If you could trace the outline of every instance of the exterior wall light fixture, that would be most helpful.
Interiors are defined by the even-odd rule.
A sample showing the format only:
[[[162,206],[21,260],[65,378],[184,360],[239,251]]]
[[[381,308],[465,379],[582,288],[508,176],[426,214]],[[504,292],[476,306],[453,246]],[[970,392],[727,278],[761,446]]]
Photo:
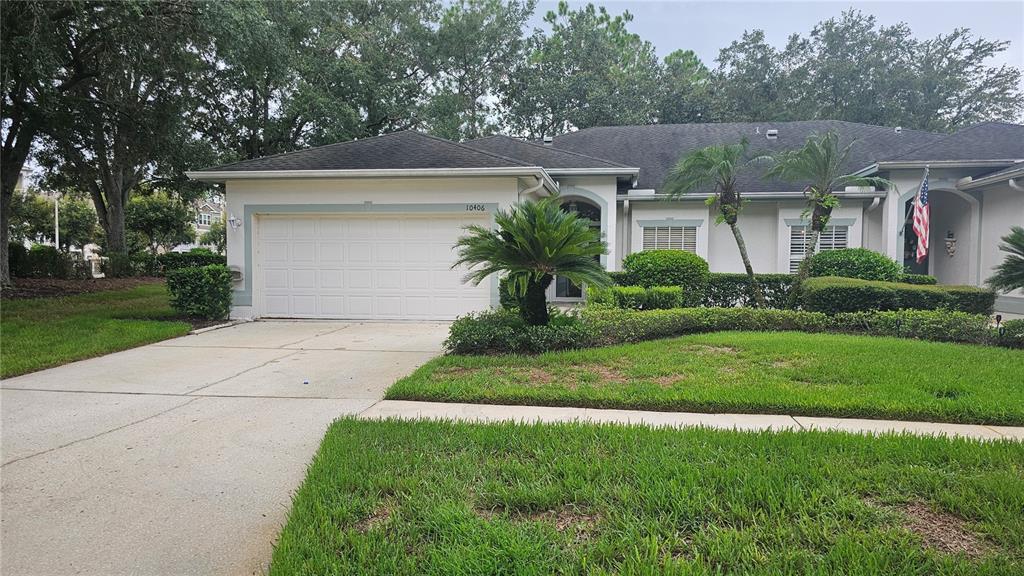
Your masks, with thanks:
[[[232,229],[232,230],[236,230],[242,226],[242,221],[233,214],[232,213],[228,219],[228,223]]]
[[[949,229],[946,234],[945,241],[945,248],[947,253],[949,257],[953,257],[956,252],[956,246],[957,240],[953,231]]]

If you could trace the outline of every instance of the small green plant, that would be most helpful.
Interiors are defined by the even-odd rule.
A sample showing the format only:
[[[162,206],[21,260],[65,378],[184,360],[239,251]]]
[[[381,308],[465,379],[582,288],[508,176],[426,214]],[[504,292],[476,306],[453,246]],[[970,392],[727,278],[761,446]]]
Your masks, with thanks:
[[[170,302],[173,308],[184,316],[217,320],[226,318],[229,312],[231,303],[231,274],[225,265],[208,265],[200,267],[181,268],[167,272],[167,284],[171,297]]]
[[[680,250],[649,250],[628,254],[623,261],[623,269],[637,285],[649,288],[656,286],[680,286],[684,290],[684,306],[697,306],[703,301],[710,275],[708,263],[698,255]]]
[[[863,248],[849,248],[825,251],[815,254],[809,263],[811,277],[834,276],[841,277],[894,282],[899,281],[903,273],[902,266],[895,261],[877,252]]]
[[[640,286],[614,286],[609,288],[588,290],[587,304],[606,305],[622,308],[642,310],[678,308],[684,305],[685,295],[681,286],[656,286],[648,288]]]

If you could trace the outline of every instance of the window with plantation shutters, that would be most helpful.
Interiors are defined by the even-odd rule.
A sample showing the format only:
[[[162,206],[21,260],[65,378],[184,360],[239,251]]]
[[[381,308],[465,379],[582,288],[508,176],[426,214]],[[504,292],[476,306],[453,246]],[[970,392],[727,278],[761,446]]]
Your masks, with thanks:
[[[791,273],[796,273],[807,252],[807,244],[810,238],[810,230],[808,226],[790,226],[790,264],[789,268]],[[849,226],[827,226],[819,236],[818,245],[818,251],[841,249],[848,247],[848,238]]]
[[[697,249],[697,226],[654,226],[652,227],[643,227],[643,250],[681,250],[696,253]]]

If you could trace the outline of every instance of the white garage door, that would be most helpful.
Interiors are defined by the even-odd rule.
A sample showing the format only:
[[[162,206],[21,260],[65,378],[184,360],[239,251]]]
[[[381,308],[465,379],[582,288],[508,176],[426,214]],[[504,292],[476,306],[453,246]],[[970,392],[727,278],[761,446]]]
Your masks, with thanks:
[[[488,308],[491,300],[491,283],[486,281],[477,286],[462,283],[466,269],[450,269],[456,255],[453,246],[467,224],[486,224],[486,218],[449,215],[389,216],[264,216],[259,219],[257,251],[258,270],[255,276],[262,315],[274,317],[363,319],[451,319],[459,315]]]

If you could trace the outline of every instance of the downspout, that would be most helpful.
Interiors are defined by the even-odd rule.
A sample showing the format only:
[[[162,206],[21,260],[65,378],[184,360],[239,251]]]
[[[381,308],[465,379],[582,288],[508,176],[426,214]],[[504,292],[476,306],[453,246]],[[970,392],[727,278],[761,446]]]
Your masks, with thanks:
[[[520,192],[520,197],[531,194],[536,192],[544,186],[544,179],[535,176],[537,183],[536,185],[531,187],[527,188]]]
[[[1012,178],[1008,180],[1008,185],[1009,185],[1011,189],[1021,192],[1024,192],[1024,188],[1021,187],[1016,181],[1016,179]]]

